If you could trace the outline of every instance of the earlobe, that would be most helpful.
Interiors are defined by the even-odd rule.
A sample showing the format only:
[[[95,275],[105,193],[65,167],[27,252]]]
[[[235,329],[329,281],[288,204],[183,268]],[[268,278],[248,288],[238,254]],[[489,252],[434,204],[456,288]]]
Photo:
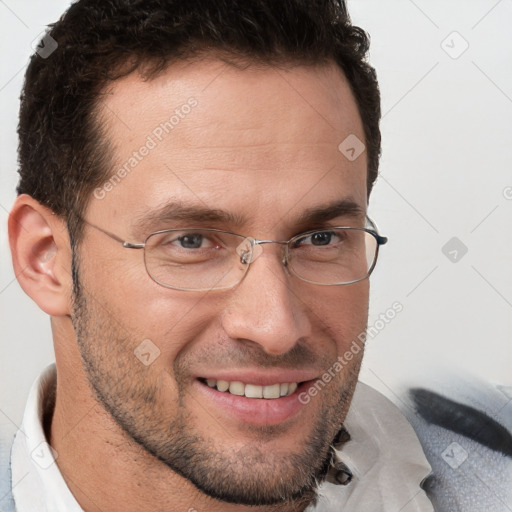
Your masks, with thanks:
[[[18,281],[23,289],[38,305],[43,311],[52,316],[70,315],[70,302],[72,285],[71,270],[71,253],[68,234],[63,220],[54,214],[46,207],[27,195],[23,194],[18,197],[11,211],[8,222],[10,246],[14,270]]]

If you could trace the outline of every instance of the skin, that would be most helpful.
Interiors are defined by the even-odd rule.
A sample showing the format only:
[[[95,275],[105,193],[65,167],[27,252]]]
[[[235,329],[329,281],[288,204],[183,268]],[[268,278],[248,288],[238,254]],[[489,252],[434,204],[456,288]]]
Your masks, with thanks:
[[[25,194],[17,199],[10,216],[10,239],[16,273],[23,288],[51,318],[58,376],[55,411],[46,435],[58,454],[57,464],[77,501],[85,511],[223,511],[304,510],[312,494],[296,499],[320,473],[332,439],[346,416],[360,367],[362,350],[326,387],[286,421],[251,424],[216,406],[203,392],[197,378],[235,372],[251,377],[293,371],[319,378],[366,328],[369,280],[346,286],[318,286],[299,281],[282,266],[280,245],[266,245],[241,283],[231,290],[211,292],[185,292],[162,287],[150,279],[144,267],[142,251],[126,249],[99,231],[87,226],[77,256],[81,294],[73,300],[72,257],[65,221]],[[297,220],[303,211],[348,198],[360,207],[360,214],[329,220],[322,225],[363,226],[366,209],[366,154],[350,163],[337,148],[350,133],[364,141],[362,123],[345,77],[335,65],[281,68],[254,66],[239,69],[214,59],[173,65],[155,79],[143,80],[137,72],[114,83],[106,89],[97,112],[113,147],[112,174],[147,141],[147,136],[192,96],[198,103],[102,200],[92,196],[85,215],[88,221],[132,242],[142,242],[151,231],[188,225],[184,222],[154,221],[142,231],[135,220],[170,202],[221,209],[244,218],[242,223],[210,222],[202,226],[223,229],[261,239],[284,240],[316,226],[298,225]],[[161,351],[153,363],[146,367],[134,355],[134,350],[147,338]],[[215,488],[231,502],[239,488],[264,505],[248,507],[212,497]],[[181,442],[179,450],[190,450],[189,465],[171,469],[179,454],[170,453]],[[287,501],[271,504],[282,493],[290,495]]]

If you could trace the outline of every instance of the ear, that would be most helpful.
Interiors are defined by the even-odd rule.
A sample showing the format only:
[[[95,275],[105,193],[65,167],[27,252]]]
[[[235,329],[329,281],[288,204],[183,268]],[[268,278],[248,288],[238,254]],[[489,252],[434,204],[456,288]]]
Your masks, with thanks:
[[[60,316],[69,315],[71,311],[72,283],[71,270],[71,252],[70,243],[65,221],[50,210],[26,194],[22,194],[16,199],[8,220],[9,240],[14,270],[17,279],[23,289],[38,305],[43,311],[52,316]]]

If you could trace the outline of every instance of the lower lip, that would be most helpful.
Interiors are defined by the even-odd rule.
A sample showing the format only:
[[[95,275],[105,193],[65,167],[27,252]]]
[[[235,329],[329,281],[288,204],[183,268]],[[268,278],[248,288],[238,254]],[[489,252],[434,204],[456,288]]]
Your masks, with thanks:
[[[302,383],[292,395],[281,397],[277,399],[265,399],[249,398],[232,394],[228,392],[221,392],[204,384],[200,381],[196,380],[195,385],[200,393],[206,395],[208,402],[213,404],[215,409],[218,411],[218,407],[242,422],[254,425],[276,425],[284,422],[298,415],[305,405],[298,400],[298,396],[312,381]]]

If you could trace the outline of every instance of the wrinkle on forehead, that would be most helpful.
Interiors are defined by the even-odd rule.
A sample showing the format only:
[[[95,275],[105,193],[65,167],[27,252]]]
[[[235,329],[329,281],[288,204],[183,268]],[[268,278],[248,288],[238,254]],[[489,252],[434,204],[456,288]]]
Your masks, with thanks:
[[[205,61],[191,65],[174,64],[160,77],[144,81],[135,73],[113,84],[104,100],[102,115],[106,124],[106,132],[113,140],[115,165],[122,166],[153,134],[155,129],[191,98],[198,102],[161,140],[157,140],[150,152],[109,194],[102,204],[128,218],[136,211],[144,211],[170,201],[202,202],[209,208],[221,208],[234,214],[250,212],[280,219],[292,212],[295,217],[304,209],[349,195],[364,209],[366,205],[366,153],[350,162],[337,147],[351,133],[364,140],[362,123],[348,83],[342,72],[334,65],[289,68],[257,67],[240,70],[215,61]]]
[[[195,111],[194,121],[188,128],[191,138],[186,141],[192,145],[200,143],[200,136],[206,128],[216,130],[222,125],[223,130],[239,132],[252,132],[261,128],[261,119],[284,116],[291,121],[307,115],[315,126],[323,124],[332,131],[336,132],[348,129],[350,133],[363,134],[362,124],[354,98],[347,80],[339,67],[333,63],[314,66],[298,66],[286,68],[250,66],[242,70],[215,60],[190,64],[186,62],[172,64],[164,74],[147,81],[143,80],[138,73],[134,73],[111,84],[101,102],[105,117],[115,132],[133,137],[134,128],[147,120],[158,122],[172,114],[172,107],[178,107],[191,97],[197,98],[199,104]],[[290,135],[297,136],[300,130],[293,130],[293,122],[289,131],[282,132],[278,142],[285,143]],[[316,131],[309,131],[303,143],[320,143]],[[222,133],[218,133],[218,145],[223,140]],[[230,147],[231,142],[227,133],[225,139]],[[276,142],[275,138],[266,142]],[[245,115],[239,116],[242,111]]]

